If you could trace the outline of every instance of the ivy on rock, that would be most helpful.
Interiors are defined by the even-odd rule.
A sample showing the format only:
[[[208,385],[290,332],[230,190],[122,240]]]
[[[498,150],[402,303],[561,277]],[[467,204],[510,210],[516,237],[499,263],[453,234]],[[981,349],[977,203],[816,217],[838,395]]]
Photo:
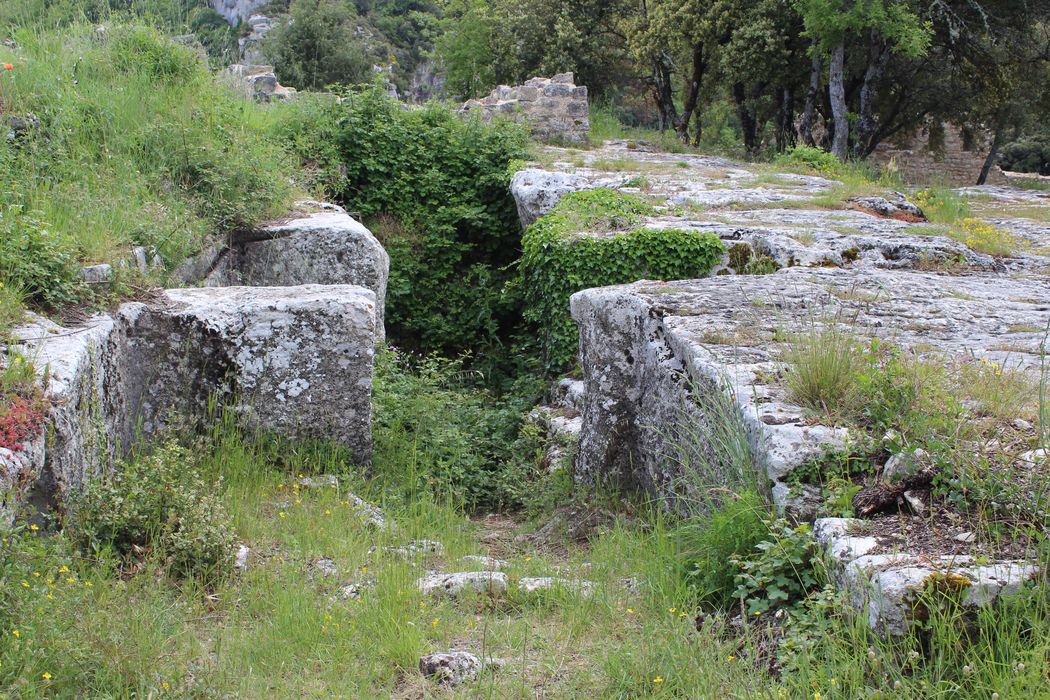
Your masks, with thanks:
[[[525,318],[540,325],[540,341],[548,370],[555,372],[563,371],[571,364],[577,343],[577,332],[569,314],[569,298],[573,293],[588,288],[628,283],[642,279],[666,280],[704,277],[719,263],[726,249],[715,234],[680,228],[653,229],[641,226],[645,217],[655,213],[654,207],[640,197],[603,188],[572,192],[560,200],[555,209],[529,227],[523,237],[523,255],[520,265],[520,280],[525,298]]]

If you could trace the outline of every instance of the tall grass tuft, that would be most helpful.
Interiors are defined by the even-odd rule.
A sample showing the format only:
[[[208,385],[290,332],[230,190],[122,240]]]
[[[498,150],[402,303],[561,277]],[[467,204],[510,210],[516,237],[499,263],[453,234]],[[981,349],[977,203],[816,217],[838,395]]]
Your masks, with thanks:
[[[795,338],[786,351],[784,358],[788,365],[786,384],[790,400],[799,405],[832,417],[845,417],[856,408],[859,395],[858,375],[863,363],[863,346],[856,337],[833,321],[826,325],[810,324],[809,328]]]

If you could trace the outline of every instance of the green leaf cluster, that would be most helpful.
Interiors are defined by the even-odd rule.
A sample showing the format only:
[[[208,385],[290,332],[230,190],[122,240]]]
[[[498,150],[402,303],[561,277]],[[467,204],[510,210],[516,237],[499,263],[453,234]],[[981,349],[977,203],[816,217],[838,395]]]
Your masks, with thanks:
[[[628,283],[643,279],[661,280],[695,278],[707,275],[721,259],[725,249],[719,238],[713,234],[683,229],[650,229],[639,226],[645,216],[654,213],[652,206],[639,197],[608,189],[599,188],[567,194],[554,210],[529,227],[523,239],[523,254],[520,265],[520,282],[525,298],[525,317],[540,326],[540,342],[548,369],[559,372],[571,364],[577,341],[576,329],[569,315],[569,298],[573,293],[588,288]]]
[[[501,348],[520,323],[520,300],[503,293],[504,283],[512,274],[507,268],[518,256],[520,229],[515,206],[509,191],[509,163],[526,158],[527,135],[523,127],[511,123],[484,124],[476,120],[465,120],[447,107],[436,105],[409,111],[374,86],[333,99],[302,100],[284,112],[277,133],[314,169],[315,184],[368,223],[391,255],[386,317],[388,330],[405,347],[454,356],[467,350],[476,357]]]

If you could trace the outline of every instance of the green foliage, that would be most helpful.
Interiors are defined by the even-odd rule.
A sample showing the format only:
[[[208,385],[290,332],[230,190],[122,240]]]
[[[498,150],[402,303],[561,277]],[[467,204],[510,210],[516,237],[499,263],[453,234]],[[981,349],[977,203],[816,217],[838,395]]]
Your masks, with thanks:
[[[737,599],[745,602],[749,615],[791,606],[803,600],[818,585],[818,575],[816,567],[818,560],[812,534],[808,525],[791,526],[786,520],[781,519],[767,523],[771,538],[762,541],[755,545],[756,554],[731,556],[730,560],[739,570],[734,579],[737,585],[734,595]]]
[[[715,609],[729,609],[738,602],[736,572],[725,564],[733,557],[749,554],[771,534],[768,523],[769,510],[764,498],[756,492],[748,490],[727,499],[716,509],[704,516],[692,519],[678,529],[687,580],[703,606]]]
[[[232,571],[234,535],[231,523],[214,484],[206,482],[199,474],[191,451],[170,440],[146,456],[126,462],[112,474],[90,481],[82,493],[74,497],[67,532],[86,554],[111,548],[122,557],[135,558],[147,550],[155,550],[166,562],[172,575],[214,581]]]
[[[1033,173],[1045,176],[1050,176],[1050,133],[1044,133],[1039,135],[1017,141],[1004,146],[1001,153],[999,162],[1004,170],[1028,173]]]
[[[0,61],[13,61],[16,68],[3,76],[4,113],[33,114],[40,123],[12,139],[0,138],[0,166],[5,182],[0,191],[0,231],[3,235],[1,281],[13,289],[25,285],[24,295],[29,303],[51,307],[86,297],[87,287],[75,285],[74,271],[80,264],[125,261],[134,245],[154,246],[170,267],[200,246],[204,236],[243,227],[283,211],[292,198],[295,169],[281,148],[267,138],[256,121],[256,110],[213,79],[191,50],[142,25],[112,26],[99,35],[91,26],[77,25],[58,32],[19,32],[17,55],[0,46]]]
[[[273,64],[280,82],[302,89],[320,89],[332,84],[354,84],[367,81],[372,73],[372,62],[362,42],[355,34],[358,19],[351,6],[340,0],[295,0],[291,3],[289,17],[272,30],[263,43],[263,50],[269,62]]]
[[[411,357],[396,351],[380,354],[374,387],[374,437],[377,463],[388,481],[401,484],[402,491],[412,494],[422,490],[438,494],[472,511],[520,506],[534,478],[543,437],[534,431],[523,431],[522,417],[536,398],[535,387],[521,387],[517,395],[504,396],[499,402],[487,390],[470,387],[472,377],[461,360],[444,360],[437,356]]]
[[[793,340],[785,355],[785,359],[789,364],[786,383],[790,400],[797,404],[833,417],[849,416],[855,409],[858,396],[857,377],[863,358],[863,346],[850,331],[841,329],[835,322],[823,328],[813,325]]]
[[[568,301],[571,294],[587,288],[632,282],[640,279],[671,280],[705,276],[719,261],[724,251],[722,242],[713,234],[681,229],[631,229],[653,212],[652,206],[635,196],[601,188],[570,193],[562,198],[554,210],[531,225],[524,235],[520,284],[525,294],[525,318],[540,324],[541,342],[548,370],[559,371],[571,363],[577,340],[576,329],[569,315]]]
[[[520,324],[520,300],[502,291],[511,272],[506,269],[517,257],[520,233],[516,209],[509,191],[508,164],[526,157],[526,134],[520,126],[507,124],[485,125],[475,120],[465,121],[449,108],[437,105],[409,111],[374,87],[345,95],[340,101],[319,99],[291,105],[281,112],[274,132],[314,166],[315,183],[323,184],[330,195],[370,223],[391,255],[391,272],[387,300],[387,328],[405,346],[453,356],[468,350],[475,358],[490,358],[507,353],[506,346]]]
[[[843,163],[834,155],[822,149],[804,145],[798,145],[790,150],[778,155],[774,161],[778,166],[801,166],[817,172],[826,177],[835,177],[843,167]]]
[[[0,284],[8,291],[4,294],[11,300],[7,303],[16,308],[17,303],[28,301],[52,309],[74,301],[79,296],[74,254],[69,244],[47,230],[37,214],[24,212],[18,205],[0,203],[0,269]],[[18,298],[10,298],[14,291],[18,290]],[[18,313],[10,312],[9,317]]]

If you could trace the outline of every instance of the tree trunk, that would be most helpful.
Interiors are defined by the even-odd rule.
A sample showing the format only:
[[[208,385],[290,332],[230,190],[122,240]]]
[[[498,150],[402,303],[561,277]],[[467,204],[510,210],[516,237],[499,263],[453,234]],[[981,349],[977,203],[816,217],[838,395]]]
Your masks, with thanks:
[[[732,90],[737,109],[738,118],[740,122],[745,148],[748,154],[752,154],[756,152],[757,148],[757,122],[754,116],[747,108],[747,98],[744,83],[737,82],[733,86]]]
[[[653,56],[651,83],[654,99],[656,103],[660,118],[660,131],[662,132],[669,128],[677,129],[679,121],[677,110],[674,103],[673,89],[671,79],[672,67],[670,58],[665,50]]]
[[[848,112],[845,94],[844,78],[845,48],[844,41],[834,47],[831,53],[829,68],[829,94],[834,125],[834,134],[832,143],[831,152],[843,162],[847,159],[849,129],[848,120]]]
[[[778,152],[783,152],[795,145],[794,113],[795,95],[791,87],[783,87],[776,91],[779,96],[775,137]]]
[[[685,143],[689,144],[689,126],[692,115],[697,105],[701,85],[706,67],[702,46],[694,47],[690,80],[686,90],[682,114],[677,129],[678,135]]]
[[[976,184],[979,185],[984,185],[997,157],[999,149],[1002,145],[1004,128],[1000,125],[997,125],[989,152],[984,162]]]
[[[814,148],[817,144],[813,134],[813,129],[816,113],[816,104],[820,89],[821,76],[823,69],[823,56],[818,49],[815,39],[812,43],[813,54],[811,61],[810,81],[807,89],[803,111],[799,129],[801,140],[805,144]]]
[[[859,95],[860,109],[855,143],[853,151],[855,156],[863,158],[870,154],[877,144],[873,143],[877,126],[875,121],[874,108],[877,86],[884,72],[890,57],[890,47],[883,39],[881,33],[876,30],[871,30],[870,37],[868,61]]]

